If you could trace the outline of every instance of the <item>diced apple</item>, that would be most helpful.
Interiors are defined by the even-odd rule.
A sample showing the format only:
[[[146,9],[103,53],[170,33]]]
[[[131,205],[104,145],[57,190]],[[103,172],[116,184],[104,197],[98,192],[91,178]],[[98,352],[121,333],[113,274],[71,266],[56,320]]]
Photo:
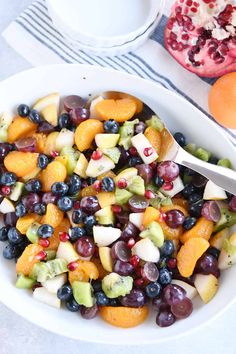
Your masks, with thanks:
[[[113,268],[113,264],[111,254],[111,249],[108,247],[99,247],[99,254],[100,260],[104,269],[109,272],[112,272]]]
[[[164,194],[164,195],[172,198],[173,197],[177,194],[181,192],[184,188],[184,185],[181,178],[179,176],[171,183],[173,183],[173,187],[172,189],[168,191],[163,189],[162,187],[160,190],[160,192]]]
[[[65,128],[63,128],[59,133],[57,137],[56,138],[56,151],[60,152],[64,147],[72,147],[74,144],[74,132],[71,131]]]
[[[120,179],[123,178],[127,181],[128,181],[128,182],[132,180],[133,178],[134,177],[138,175],[138,170],[136,168],[132,167],[128,168],[120,172],[114,179],[115,183],[117,184]]]
[[[115,193],[111,192],[101,192],[97,194],[98,201],[101,208],[105,208],[107,206],[111,206],[109,205],[115,204],[116,200],[115,197]]]
[[[58,298],[56,294],[50,293],[46,288],[42,287],[39,287],[35,289],[33,293],[33,297],[37,300],[43,303],[56,308],[60,308],[61,304],[61,302]]]
[[[98,134],[95,136],[95,140],[97,147],[102,148],[112,148],[116,146],[118,142],[120,135],[121,134]]]
[[[113,169],[115,166],[114,162],[109,158],[107,156],[103,155],[99,160],[95,160],[91,159],[86,170],[86,175],[89,177],[96,177]]]
[[[74,170],[74,173],[78,174],[80,177],[85,178],[87,177],[86,172],[86,170],[88,166],[88,162],[86,158],[83,153],[81,153],[77,162],[76,166]]]
[[[209,240],[211,246],[217,248],[219,250],[221,250],[223,246],[224,240],[229,237],[229,228],[226,228],[218,232],[210,238],[210,242]]]
[[[159,250],[149,238],[145,238],[135,243],[132,249],[132,254],[135,255],[136,255],[141,259],[147,262],[154,262],[154,263],[158,262],[160,258],[160,254]]]
[[[97,112],[95,108],[96,105],[100,102],[104,100],[105,99],[101,96],[99,96],[97,97],[91,101],[90,108],[90,117],[94,119],[102,119],[102,117],[100,117],[100,116]]]
[[[26,182],[31,179],[35,178],[39,173],[41,171],[39,167],[36,167],[33,171],[26,175],[21,178]]]
[[[99,210],[94,214],[98,222],[98,224],[103,225],[109,225],[114,224],[114,214],[112,210],[111,206],[107,206]]]
[[[54,126],[57,126],[58,122],[58,118],[59,108],[60,98],[59,93],[52,93],[48,95],[37,100],[33,108],[34,109],[40,112],[40,113],[44,119]]]
[[[225,191],[220,187],[216,185],[216,184],[209,180],[206,185],[204,190],[203,199],[206,200],[222,200],[227,199],[227,195]]]
[[[15,210],[14,204],[8,199],[6,198],[4,198],[1,203],[0,206],[0,213],[6,214],[9,213],[16,211]]]
[[[157,153],[156,152],[153,148],[149,141],[145,136],[143,133],[139,133],[131,138],[132,145],[137,149],[138,153],[142,159],[145,164],[149,164],[155,161],[158,157]],[[148,156],[145,155],[145,149],[149,149],[148,148],[153,149],[149,151],[153,152]]]
[[[51,279],[49,279],[42,283],[43,287],[47,289],[50,293],[55,294],[57,294],[57,292],[67,281],[67,277],[66,273],[63,273]]]
[[[177,285],[181,287],[186,291],[186,295],[189,299],[193,299],[197,294],[197,292],[196,288],[183,281],[175,279],[172,280],[172,284],[173,284]]]
[[[218,280],[214,275],[210,274],[209,275],[197,274],[195,277],[194,286],[195,284],[196,289],[204,303],[208,303],[214,297],[217,292],[218,288]]]
[[[0,115],[0,125],[2,126],[9,127],[10,123],[11,124],[13,120],[13,115],[6,111],[4,112]]]
[[[218,261],[218,265],[220,270],[223,270],[229,268],[234,264],[236,264],[236,234],[233,234],[229,239],[225,239],[223,245],[223,249],[222,247],[221,252]]]
[[[236,247],[236,232],[232,234],[229,239],[230,244],[234,247]]]
[[[76,261],[80,258],[76,251],[75,250],[72,244],[68,241],[66,242],[60,242],[59,246],[57,251],[56,258],[60,258],[65,259],[68,263]]]
[[[143,222],[143,219],[144,213],[130,213],[129,216],[129,221],[135,225],[135,226],[141,230]]]
[[[93,232],[94,240],[98,247],[101,247],[108,246],[118,239],[119,238],[121,234],[121,230],[117,228],[100,226],[93,226]]]

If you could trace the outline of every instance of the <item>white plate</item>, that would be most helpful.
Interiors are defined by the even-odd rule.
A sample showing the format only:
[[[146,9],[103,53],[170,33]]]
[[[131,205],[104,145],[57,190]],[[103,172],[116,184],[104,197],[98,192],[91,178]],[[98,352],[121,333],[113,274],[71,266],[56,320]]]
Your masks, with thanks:
[[[66,0],[47,0],[48,9],[55,26],[62,29],[68,36],[87,45],[102,47],[110,47],[114,45],[121,45],[126,42],[134,39],[145,31],[155,19],[163,4],[164,0],[102,0],[70,0],[70,3]]]
[[[38,98],[50,92],[59,91],[61,95],[76,94],[86,96],[109,90],[126,91],[140,98],[149,105],[152,109],[157,111],[172,131],[182,131],[190,141],[195,142],[200,146],[207,148],[220,157],[228,157],[236,168],[236,158],[235,149],[223,134],[220,128],[184,99],[176,94],[165,89],[151,82],[113,70],[96,67],[70,64],[39,67],[18,74],[0,83],[0,111],[4,109],[15,109],[19,103],[27,103],[31,104]],[[84,320],[76,313],[72,313],[63,309],[55,309],[34,300],[30,292],[16,289],[14,285],[15,281],[15,264],[0,257],[0,300],[15,312],[37,325],[61,335],[80,340],[100,343],[121,344],[135,344],[156,343],[183,336],[213,320],[234,302],[236,298],[236,266],[222,273],[219,291],[213,300],[208,305],[203,305],[199,300],[194,302],[194,310],[190,317],[184,320],[177,321],[173,326],[166,328],[160,328],[156,326],[154,312],[146,322],[135,328],[125,330],[113,327],[103,322],[99,317],[90,321]]]

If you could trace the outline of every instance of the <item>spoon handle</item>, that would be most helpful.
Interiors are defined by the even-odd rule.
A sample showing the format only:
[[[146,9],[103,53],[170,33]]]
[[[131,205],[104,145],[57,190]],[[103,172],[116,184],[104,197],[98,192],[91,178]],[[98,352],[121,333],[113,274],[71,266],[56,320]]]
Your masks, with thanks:
[[[213,182],[220,187],[234,195],[236,195],[236,171],[220,166],[211,164],[201,160],[190,154],[180,147],[174,160],[176,162],[197,172]]]

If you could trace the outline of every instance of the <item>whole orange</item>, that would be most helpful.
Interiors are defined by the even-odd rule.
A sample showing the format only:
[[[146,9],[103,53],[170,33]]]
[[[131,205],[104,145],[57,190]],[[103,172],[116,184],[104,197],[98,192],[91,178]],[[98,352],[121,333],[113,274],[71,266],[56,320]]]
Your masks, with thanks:
[[[229,128],[236,129],[236,71],[231,73],[227,74],[218,79],[212,87],[209,93],[208,102],[210,112],[217,122],[223,126]]]

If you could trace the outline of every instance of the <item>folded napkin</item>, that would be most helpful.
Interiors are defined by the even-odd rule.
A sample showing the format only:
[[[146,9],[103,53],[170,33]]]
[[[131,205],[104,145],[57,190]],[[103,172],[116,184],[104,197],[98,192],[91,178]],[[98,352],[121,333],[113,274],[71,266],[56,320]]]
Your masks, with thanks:
[[[210,79],[201,78],[189,72],[180,66],[168,53],[164,47],[164,41],[163,34],[168,15],[173,0],[168,0],[160,23],[149,40],[143,45],[135,51],[124,55],[109,57],[94,56],[87,54],[82,50],[75,50],[55,28],[49,16],[46,4],[44,0],[37,0],[16,18],[4,31],[2,35],[11,46],[28,61],[34,66],[49,64],[64,63],[76,63],[89,64],[112,68],[130,73],[154,81],[168,89],[172,90],[183,96],[207,115],[209,119],[213,119],[208,112],[207,98],[210,87],[216,80]],[[229,129],[222,127],[225,133],[236,147],[236,130]]]

